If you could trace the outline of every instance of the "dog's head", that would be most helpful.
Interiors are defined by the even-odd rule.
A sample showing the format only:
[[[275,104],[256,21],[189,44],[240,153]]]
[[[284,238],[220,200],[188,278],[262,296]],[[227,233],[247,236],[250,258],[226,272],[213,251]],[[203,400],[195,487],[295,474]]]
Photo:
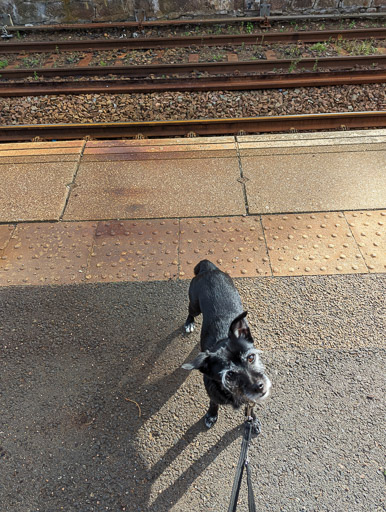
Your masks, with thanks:
[[[201,352],[191,363],[187,363],[181,366],[188,370],[197,369],[211,379],[221,384],[223,388],[231,394],[235,405],[239,405],[249,402],[260,402],[269,396],[271,385],[270,379],[266,376],[264,366],[260,359],[258,350],[254,347],[253,340],[245,318],[248,312],[244,312],[236,318],[231,323],[227,339],[221,341],[219,349],[213,352]]]

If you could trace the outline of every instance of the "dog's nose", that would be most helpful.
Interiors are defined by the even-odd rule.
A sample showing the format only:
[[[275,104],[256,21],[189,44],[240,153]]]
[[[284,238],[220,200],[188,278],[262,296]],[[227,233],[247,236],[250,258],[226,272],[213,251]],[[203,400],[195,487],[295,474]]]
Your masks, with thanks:
[[[262,382],[260,382],[255,385],[255,390],[258,394],[259,393],[263,392],[264,388],[264,383]]]

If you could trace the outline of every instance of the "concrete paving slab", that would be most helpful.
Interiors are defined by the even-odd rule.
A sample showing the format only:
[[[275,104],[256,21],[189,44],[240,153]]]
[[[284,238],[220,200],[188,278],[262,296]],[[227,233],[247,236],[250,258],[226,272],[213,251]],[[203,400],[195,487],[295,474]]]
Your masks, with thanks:
[[[27,148],[25,149],[17,147],[13,149],[6,150],[0,146],[1,149],[0,154],[1,157],[7,157],[30,156],[35,156],[46,155],[50,156],[67,155],[74,155],[75,160],[80,154],[80,147],[71,147],[73,146],[63,148],[59,147],[51,148]]]
[[[167,159],[198,158],[237,157],[237,149],[234,140],[230,142],[221,141],[217,143],[213,142],[209,143],[207,138],[201,143],[193,143],[191,142],[187,144],[182,141],[178,144],[170,144],[168,140],[164,145],[157,140],[158,144],[151,144],[149,140],[147,144],[138,145],[135,141],[124,141],[120,144],[95,144],[86,146],[82,160],[85,162],[107,160],[105,161],[120,160],[138,160]]]
[[[356,239],[361,252],[362,253],[370,272],[386,272],[386,211],[369,211],[365,212],[346,212],[345,215],[348,221],[350,227]]]
[[[380,209],[384,208],[386,194],[386,152],[372,151],[365,153],[316,153],[300,155],[285,155],[257,157],[241,157],[243,176],[248,180],[246,184],[247,198],[250,213],[276,213],[305,212],[359,209]]]
[[[81,164],[76,180],[76,187],[71,194],[64,216],[64,220],[156,218],[230,215],[245,214],[245,206],[242,185],[237,181],[240,177],[238,160],[230,158],[220,158],[216,159],[203,159],[198,163],[194,160],[176,160],[125,162],[99,162]]]
[[[23,152],[19,152],[16,156],[1,156],[2,154],[0,152],[0,165],[11,164],[36,163],[62,162],[75,162],[79,161],[79,154],[57,154],[59,155],[45,154],[43,153],[39,155],[27,156],[23,156]]]
[[[132,145],[112,146],[94,146],[90,147],[86,146],[84,153],[85,155],[100,154],[108,155],[112,154],[127,153],[168,153],[193,152],[191,153],[206,151],[211,152],[221,150],[225,151],[230,150],[236,151],[236,147],[235,143],[220,143],[216,144],[212,143],[213,144],[198,144],[160,145],[153,145],[139,146],[131,144]]]
[[[34,142],[12,143],[2,143],[0,146],[0,155],[2,151],[15,150],[22,152],[26,150],[34,149],[42,149],[51,150],[57,148],[76,148],[80,151],[84,147],[86,143],[84,140],[79,140],[63,141],[59,140],[54,142]]]
[[[170,282],[1,289],[0,321],[1,363],[4,392],[0,397],[0,416],[2,508],[6,512],[29,509],[78,511],[83,509],[164,512],[218,511],[227,509],[241,442],[243,412],[222,408],[216,427],[206,432],[202,420],[208,402],[200,374],[183,371],[179,366],[197,353],[199,330],[188,336],[181,331],[186,316],[188,282]],[[245,279],[237,280],[245,306],[254,308],[249,315],[257,345],[265,350],[262,356],[273,383],[273,395],[258,414],[262,424],[262,435],[253,442],[250,454],[253,485],[259,509],[270,512],[307,510],[380,511],[384,508],[384,360],[384,293],[386,276],[363,275],[326,277]],[[240,495],[240,510],[246,508],[245,480]]]
[[[283,155],[298,155],[324,153],[340,154],[345,153],[359,153],[366,154],[372,151],[386,151],[386,143],[351,144],[343,145],[332,144],[333,140],[330,140],[331,144],[323,144],[327,141],[321,141],[321,145],[315,145],[315,141],[305,141],[307,142],[312,142],[308,144],[298,144],[286,141],[281,145],[270,145],[265,143],[260,147],[258,147],[254,144],[241,144],[239,151],[241,157]]]
[[[356,131],[327,132],[284,134],[269,134],[245,136],[238,136],[237,138],[239,151],[241,156],[253,156],[279,154],[301,154],[311,152],[315,153],[336,152],[349,152],[358,151],[362,152],[373,151],[386,151],[386,130],[358,130]]]
[[[379,142],[386,142],[386,129],[376,129],[374,130],[360,130],[338,131],[295,133],[284,133],[262,134],[255,135],[237,136],[236,139],[239,143],[279,141],[303,141],[312,140],[316,141],[321,140],[332,139],[336,141],[336,143],[345,143],[350,139],[357,139],[356,143],[360,142],[367,143],[380,138]]]
[[[200,259],[210,259],[224,271],[228,273],[233,277],[252,276],[264,276],[271,275],[271,271],[260,217],[231,217],[233,218],[187,219],[181,219],[180,244],[180,278],[192,278],[194,267]]]
[[[217,136],[212,137],[191,137],[177,138],[145,139],[119,140],[110,140],[88,141],[85,148],[99,147],[132,146],[152,146],[156,145],[163,146],[177,146],[181,144],[188,145],[204,144],[209,146],[212,144],[224,144],[235,143],[236,140],[234,136]]]
[[[85,278],[88,261],[90,255],[96,228],[96,224],[88,223],[73,223],[65,225],[60,223],[50,224],[25,223],[17,226],[1,255],[0,264],[0,286],[11,285],[64,284],[82,282]]]
[[[316,214],[263,216],[262,220],[272,269],[274,275],[309,275],[344,273],[364,273],[368,272],[365,262],[345,218],[343,213],[329,213]]]
[[[72,182],[77,166],[77,162],[53,162],[49,163],[0,165],[0,175],[2,186],[0,192],[0,222],[6,222],[56,220],[60,219],[69,191],[67,185]]]
[[[208,157],[213,159],[218,158],[236,158],[237,154],[236,150],[224,150],[201,151],[199,150],[187,152],[172,151],[164,152],[132,152],[130,151],[114,153],[104,153],[92,154],[94,153],[85,154],[82,158],[82,162],[113,161],[124,161],[163,160],[186,159],[207,159]]]
[[[96,237],[86,278],[90,282],[98,282],[164,280],[176,278],[178,274],[179,220],[158,220],[156,221],[121,221],[99,222],[96,232]]]

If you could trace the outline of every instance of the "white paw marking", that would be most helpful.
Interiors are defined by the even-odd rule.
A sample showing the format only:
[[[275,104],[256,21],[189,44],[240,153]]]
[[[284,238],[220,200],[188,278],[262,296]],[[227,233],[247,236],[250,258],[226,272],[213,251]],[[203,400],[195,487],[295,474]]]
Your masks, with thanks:
[[[195,324],[194,323],[190,323],[190,324],[185,325],[185,329],[186,333],[190,333],[194,331],[195,327]]]

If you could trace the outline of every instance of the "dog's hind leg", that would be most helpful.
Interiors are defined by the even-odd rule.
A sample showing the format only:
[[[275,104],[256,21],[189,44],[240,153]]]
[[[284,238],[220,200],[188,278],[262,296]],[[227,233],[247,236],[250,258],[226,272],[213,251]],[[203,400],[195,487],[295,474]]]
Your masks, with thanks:
[[[205,424],[208,429],[212,427],[216,422],[218,418],[218,412],[219,406],[211,400],[210,401],[209,409],[205,415],[204,420]]]
[[[189,312],[187,319],[184,325],[185,331],[188,333],[194,332],[193,331],[195,327],[194,322],[194,317],[198,316],[201,312],[198,305],[197,306],[193,306],[191,300],[189,303],[188,313]]]

